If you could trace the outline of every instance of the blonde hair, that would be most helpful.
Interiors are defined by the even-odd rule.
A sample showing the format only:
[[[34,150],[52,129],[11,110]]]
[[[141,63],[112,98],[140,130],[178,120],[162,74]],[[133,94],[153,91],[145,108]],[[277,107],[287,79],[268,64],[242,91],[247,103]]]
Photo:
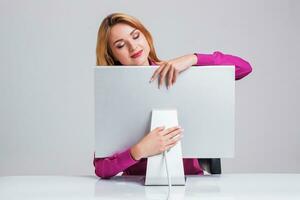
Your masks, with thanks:
[[[142,24],[139,20],[133,17],[123,13],[113,13],[104,18],[104,19],[101,24],[98,31],[97,43],[96,50],[96,64],[97,66],[102,65],[108,66],[113,65],[121,65],[121,63],[115,60],[115,59],[108,42],[108,38],[112,27],[117,24],[119,23],[123,23],[131,26],[141,31],[145,36],[150,48],[149,57],[150,60],[155,62],[159,62],[160,60],[157,56],[154,48],[153,41],[152,37],[150,33]]]

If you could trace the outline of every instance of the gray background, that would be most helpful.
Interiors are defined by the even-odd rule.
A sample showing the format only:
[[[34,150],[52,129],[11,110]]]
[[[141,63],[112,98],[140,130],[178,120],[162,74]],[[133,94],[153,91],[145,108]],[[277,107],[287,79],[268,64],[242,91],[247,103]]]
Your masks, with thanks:
[[[163,59],[169,59],[193,52],[212,53],[217,50],[242,57],[252,63],[253,71],[248,77],[236,82],[236,158],[223,160],[223,172],[281,172],[300,173],[299,100],[300,72],[297,58],[300,51],[299,39],[300,1],[276,0],[255,0],[241,1],[237,0],[217,1],[208,0],[204,1],[84,1],[51,0],[46,1],[30,0],[0,0],[0,152],[0,175],[59,174],[69,175],[94,174],[94,169],[92,164],[94,148],[94,126],[92,66],[95,65],[95,50],[98,27],[103,18],[112,12],[125,12],[140,19],[153,35],[158,55]]]

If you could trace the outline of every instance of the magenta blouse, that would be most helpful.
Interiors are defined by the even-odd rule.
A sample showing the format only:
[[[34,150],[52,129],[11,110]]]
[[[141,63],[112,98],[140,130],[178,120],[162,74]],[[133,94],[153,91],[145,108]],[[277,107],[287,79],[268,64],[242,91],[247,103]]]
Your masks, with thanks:
[[[138,161],[133,159],[130,153],[130,148],[129,148],[122,151],[120,151],[109,157],[101,158],[95,158],[95,153],[93,162],[95,169],[95,174],[100,177],[106,179],[116,175],[120,172],[124,172],[122,175],[146,175],[147,158],[143,158]],[[250,73],[251,73],[252,69],[251,65],[246,61],[236,56],[230,55],[226,55],[216,50],[213,54],[206,54],[194,53],[197,57],[197,62],[195,66],[212,65],[235,65],[235,80],[241,79]],[[203,171],[201,166],[199,164],[197,159],[193,158],[189,158],[187,159],[183,159],[184,169],[185,175],[203,175]],[[152,66],[156,63],[151,63]]]

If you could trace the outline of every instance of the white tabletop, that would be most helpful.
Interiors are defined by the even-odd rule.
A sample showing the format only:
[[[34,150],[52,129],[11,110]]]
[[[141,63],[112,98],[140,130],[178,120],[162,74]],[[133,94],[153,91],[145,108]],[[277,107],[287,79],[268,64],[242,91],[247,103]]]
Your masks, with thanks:
[[[0,177],[0,200],[31,199],[65,199],[136,199],[165,199],[168,191],[168,186],[144,186],[144,177],[138,176],[129,176],[125,177],[119,176],[114,177],[108,180],[103,180],[93,176],[8,176],[4,177]],[[262,199],[270,199],[274,200],[281,199],[288,200],[295,199],[300,200],[300,174],[221,174],[223,175],[205,176],[187,176],[187,181],[185,186],[172,186],[171,199],[207,199],[211,200],[216,199],[249,199],[253,200]]]

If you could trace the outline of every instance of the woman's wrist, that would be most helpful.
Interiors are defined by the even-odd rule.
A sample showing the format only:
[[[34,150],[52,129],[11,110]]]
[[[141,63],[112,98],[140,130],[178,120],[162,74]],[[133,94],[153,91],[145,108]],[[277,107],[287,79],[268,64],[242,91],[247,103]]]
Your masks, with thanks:
[[[196,53],[195,53],[191,54],[192,59],[191,57],[192,63],[192,65],[196,65],[198,62],[198,57]]]
[[[135,145],[130,149],[130,153],[133,159],[137,161],[139,161],[142,157],[140,149],[137,143],[136,145]]]

